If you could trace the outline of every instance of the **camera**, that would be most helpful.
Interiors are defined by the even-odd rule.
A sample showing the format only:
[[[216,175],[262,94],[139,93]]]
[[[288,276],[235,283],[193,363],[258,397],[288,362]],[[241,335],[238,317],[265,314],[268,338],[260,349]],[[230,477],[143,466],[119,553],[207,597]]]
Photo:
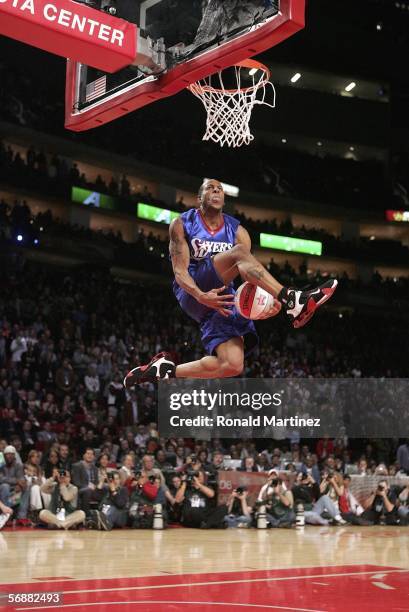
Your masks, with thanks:
[[[156,478],[156,476],[155,475],[151,475],[148,477],[148,481],[152,484],[155,484]]]
[[[385,489],[386,488],[382,485],[380,485],[377,487],[377,491],[379,492],[383,492]]]
[[[235,491],[238,495],[242,495],[246,490],[247,492],[247,488],[243,486],[242,486],[235,488]]]
[[[278,478],[271,480],[271,487],[276,487],[281,483],[280,479],[276,479]]]
[[[114,474],[113,472],[109,472],[108,474],[107,472],[107,477],[108,481],[113,481],[114,479]]]
[[[64,469],[59,469],[58,472],[59,477],[65,477],[66,475],[66,470]]]
[[[189,470],[186,475],[186,483],[188,484],[192,484],[195,477],[198,477],[200,473],[197,471],[193,470]]]

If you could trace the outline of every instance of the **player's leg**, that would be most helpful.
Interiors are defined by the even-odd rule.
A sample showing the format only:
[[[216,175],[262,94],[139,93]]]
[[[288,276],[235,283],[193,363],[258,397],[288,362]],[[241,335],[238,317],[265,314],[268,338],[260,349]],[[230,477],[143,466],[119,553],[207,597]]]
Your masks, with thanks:
[[[206,356],[201,359],[176,366],[170,359],[168,354],[164,353],[160,353],[153,358],[149,364],[135,368],[128,373],[124,380],[124,386],[129,389],[136,384],[149,380],[172,378],[190,378],[207,379],[231,377],[241,374],[244,364],[244,343],[242,338],[238,337],[234,337],[220,344],[215,350],[217,356]]]
[[[236,337],[228,340],[217,347],[216,352],[217,356],[206,356],[199,360],[183,364],[177,366],[175,374],[176,378],[193,378],[206,379],[232,377],[242,374],[244,363],[244,343],[242,338]]]
[[[252,254],[245,246],[239,244],[229,251],[215,255],[213,259],[213,265],[221,281],[227,286],[239,275],[244,280],[260,287],[278,299],[286,310],[287,315],[292,319],[293,327],[298,328],[302,327],[312,318],[316,309],[325,303],[334,293],[338,284],[337,279],[331,279],[315,289],[306,291],[299,291],[291,288],[287,288],[280,284]]]
[[[276,298],[284,288],[251,253],[245,246],[239,244],[228,251],[218,254],[213,257],[213,265],[218,275],[227,287],[238,275],[244,280],[257,285],[264,289]]]

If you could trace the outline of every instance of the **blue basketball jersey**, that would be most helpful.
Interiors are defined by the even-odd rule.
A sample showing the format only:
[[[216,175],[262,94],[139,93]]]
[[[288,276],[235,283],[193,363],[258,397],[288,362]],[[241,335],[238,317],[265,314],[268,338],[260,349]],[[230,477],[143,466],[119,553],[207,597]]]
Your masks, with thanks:
[[[190,254],[190,264],[193,270],[197,267],[199,262],[209,256],[232,249],[236,241],[236,235],[240,222],[229,215],[223,213],[223,221],[219,228],[213,230],[208,226],[199,209],[192,209],[180,215],[183,223],[186,240],[189,246]]]

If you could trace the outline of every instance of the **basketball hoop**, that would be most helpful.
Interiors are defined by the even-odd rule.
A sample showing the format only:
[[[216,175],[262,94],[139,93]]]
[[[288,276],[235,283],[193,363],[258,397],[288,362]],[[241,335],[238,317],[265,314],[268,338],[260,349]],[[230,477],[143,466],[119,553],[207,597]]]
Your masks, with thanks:
[[[270,81],[270,70],[260,62],[249,59],[238,63],[233,66],[235,83],[234,89],[227,89],[224,83],[222,71],[192,84],[187,87],[195,96],[201,100],[207,113],[206,131],[203,137],[205,141],[211,140],[223,146],[236,147],[250,144],[254,139],[249,126],[253,109],[256,104],[275,108],[276,94],[274,86]],[[273,103],[271,104],[265,101],[268,84],[273,90]],[[244,84],[251,78],[253,83],[249,86]]]

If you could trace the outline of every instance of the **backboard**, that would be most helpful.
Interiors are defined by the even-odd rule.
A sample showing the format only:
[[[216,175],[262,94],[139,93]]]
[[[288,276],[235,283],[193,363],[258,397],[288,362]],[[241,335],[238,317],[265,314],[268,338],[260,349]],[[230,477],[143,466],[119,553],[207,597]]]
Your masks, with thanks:
[[[281,42],[304,27],[305,0],[115,0],[101,0],[102,8],[116,3],[117,17],[137,25],[138,31],[137,41],[138,63],[112,74],[105,73],[72,60],[67,60],[66,97],[66,128],[76,131],[82,131],[99,126],[162,98],[176,94],[191,83],[264,51]]]

